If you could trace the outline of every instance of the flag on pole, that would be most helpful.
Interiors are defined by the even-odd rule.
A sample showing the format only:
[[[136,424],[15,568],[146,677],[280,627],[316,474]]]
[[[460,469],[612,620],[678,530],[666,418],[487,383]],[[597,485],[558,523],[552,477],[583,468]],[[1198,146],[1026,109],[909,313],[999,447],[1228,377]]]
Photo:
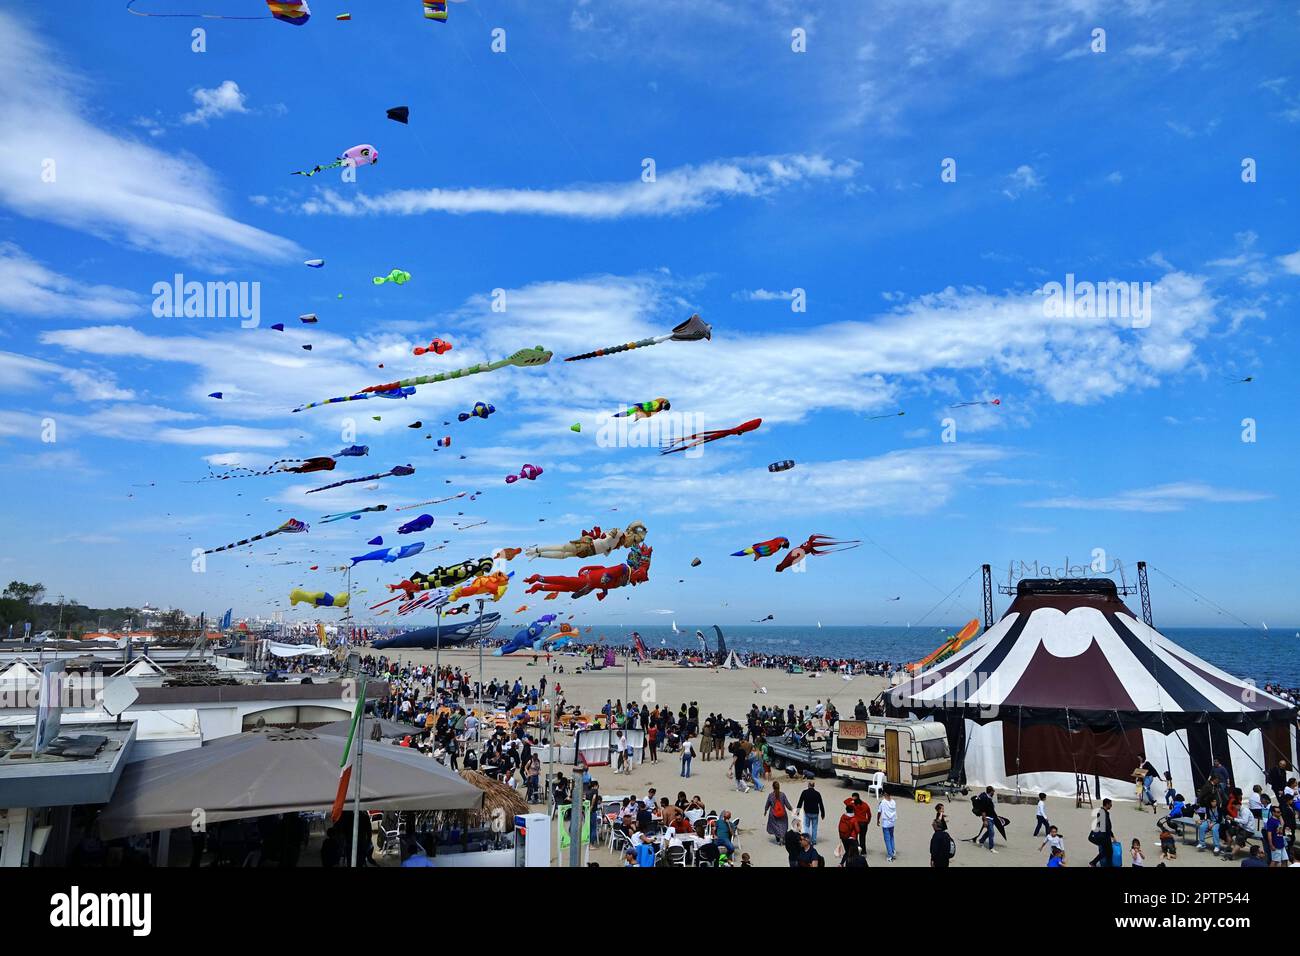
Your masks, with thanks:
[[[363,680],[360,686],[359,694],[345,746],[345,751],[341,760],[338,788],[331,810],[331,820],[337,823],[343,812],[351,779],[352,771],[360,736],[365,703],[365,685]]]

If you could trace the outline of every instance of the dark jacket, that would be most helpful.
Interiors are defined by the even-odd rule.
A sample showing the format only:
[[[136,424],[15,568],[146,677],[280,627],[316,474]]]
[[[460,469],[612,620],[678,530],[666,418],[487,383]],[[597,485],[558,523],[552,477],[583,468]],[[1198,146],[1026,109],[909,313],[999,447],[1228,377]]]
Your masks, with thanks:
[[[803,809],[806,815],[815,815],[821,818],[825,817],[825,807],[820,792],[813,789],[805,789],[801,794],[796,805],[796,809]]]

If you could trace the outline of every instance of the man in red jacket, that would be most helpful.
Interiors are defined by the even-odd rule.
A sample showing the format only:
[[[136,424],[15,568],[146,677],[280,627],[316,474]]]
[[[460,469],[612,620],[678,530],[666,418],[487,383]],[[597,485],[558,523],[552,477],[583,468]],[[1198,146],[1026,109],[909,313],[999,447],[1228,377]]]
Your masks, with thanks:
[[[847,859],[851,851],[857,849],[860,832],[859,824],[853,799],[849,798],[844,801],[845,809],[838,823],[838,832],[843,848],[843,854],[842,861]]]

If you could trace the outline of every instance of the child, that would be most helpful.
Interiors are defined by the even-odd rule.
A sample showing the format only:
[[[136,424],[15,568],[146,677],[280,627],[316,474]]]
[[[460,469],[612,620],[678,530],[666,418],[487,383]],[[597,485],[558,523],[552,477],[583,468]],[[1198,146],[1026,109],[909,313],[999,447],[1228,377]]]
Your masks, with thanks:
[[[1036,837],[1039,835],[1040,829],[1046,833],[1050,833],[1051,827],[1047,818],[1046,793],[1039,792],[1036,812],[1037,814],[1037,821],[1035,830],[1032,836]]]
[[[1040,846],[1040,852],[1046,847],[1050,846],[1054,850],[1059,849],[1064,853],[1064,844],[1063,839],[1059,834],[1058,827],[1054,825],[1050,825],[1046,834],[1043,842]]]
[[[1162,829],[1160,835],[1161,857],[1161,861],[1171,861],[1176,859],[1177,845],[1173,831]]]
[[[1064,852],[1061,848],[1053,847],[1047,866],[1050,868],[1060,868],[1065,866]]]
[[[1139,868],[1144,867],[1144,856],[1141,849],[1141,844],[1140,840],[1136,838],[1132,840],[1130,851],[1132,866]]]
[[[1263,819],[1263,794],[1261,785],[1255,784],[1248,799],[1248,806],[1251,814],[1254,818],[1256,822],[1256,829]]]
[[[752,866],[750,856],[747,852],[741,854],[741,867],[746,868]]]
[[[1165,798],[1167,806],[1172,807],[1176,792],[1173,783],[1171,772],[1167,770],[1164,775],[1165,789]]]

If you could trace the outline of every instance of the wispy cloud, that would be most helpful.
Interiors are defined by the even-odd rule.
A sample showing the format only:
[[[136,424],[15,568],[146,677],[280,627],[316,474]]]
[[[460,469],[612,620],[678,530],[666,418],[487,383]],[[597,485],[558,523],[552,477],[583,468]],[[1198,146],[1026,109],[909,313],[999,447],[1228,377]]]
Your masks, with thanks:
[[[0,148],[0,203],[27,217],[48,221],[110,240],[179,257],[211,261],[227,256],[277,260],[295,256],[300,251],[295,243],[229,217],[219,205],[216,179],[192,157],[172,156],[156,148],[97,127],[88,117],[90,109],[81,99],[85,91],[96,88],[68,69],[66,57],[33,34],[24,22],[12,14],[0,13]]]
[[[791,291],[772,291],[760,288],[755,290],[740,290],[733,294],[733,298],[740,301],[764,302],[769,301],[790,301],[794,299],[795,293]]]
[[[401,190],[372,196],[345,197],[330,189],[303,203],[301,209],[309,214],[370,215],[415,215],[439,212],[453,214],[488,213],[534,215],[598,220],[679,215],[706,209],[728,199],[765,197],[800,185],[848,181],[856,174],[859,164],[850,160],[835,161],[819,155],[798,154],[726,160],[659,171],[654,182],[631,181],[582,184],[556,189],[484,188]]]
[[[83,318],[100,321],[126,318],[140,313],[145,299],[137,293],[111,286],[91,284],[59,274],[33,259],[12,243],[0,243],[0,313],[42,317]]]
[[[1026,502],[1025,507],[1083,510],[1157,513],[1182,511],[1193,504],[1250,503],[1271,499],[1272,494],[1216,487],[1199,482],[1178,482],[1145,488],[1134,489],[1107,496],[1095,497],[1066,496]]]

